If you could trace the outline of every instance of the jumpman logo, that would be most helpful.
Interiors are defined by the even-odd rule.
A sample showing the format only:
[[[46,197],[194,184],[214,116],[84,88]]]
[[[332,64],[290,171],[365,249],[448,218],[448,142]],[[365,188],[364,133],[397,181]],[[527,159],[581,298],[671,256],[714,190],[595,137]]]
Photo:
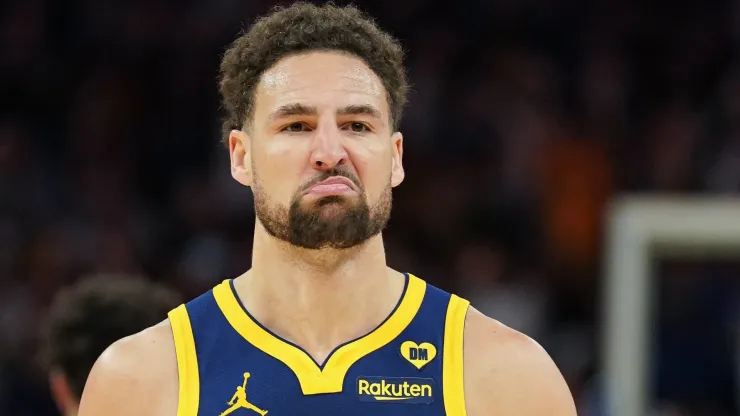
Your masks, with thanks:
[[[246,388],[247,382],[250,376],[250,372],[244,372],[244,381],[242,386],[238,386],[235,393],[231,399],[227,404],[232,406],[218,416],[224,416],[229,414],[237,410],[242,408],[246,409],[251,410],[258,413],[263,416],[267,414],[269,411],[260,409],[247,401],[246,394]]]

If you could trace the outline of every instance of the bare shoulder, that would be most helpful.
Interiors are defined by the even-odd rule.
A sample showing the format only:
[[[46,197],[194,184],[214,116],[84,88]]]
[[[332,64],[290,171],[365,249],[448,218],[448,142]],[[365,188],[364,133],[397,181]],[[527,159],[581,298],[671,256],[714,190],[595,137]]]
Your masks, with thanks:
[[[464,339],[464,381],[467,415],[478,416],[493,414],[501,414],[517,416],[576,416],[576,411],[572,396],[564,379],[557,367],[544,349],[532,339],[488,317],[471,307],[466,317]]]
[[[127,415],[159,415],[176,414],[178,395],[178,379],[176,355],[171,326],[168,319],[143,331],[115,342],[98,358],[88,378],[81,401],[79,415],[88,416],[105,414],[110,416]]]

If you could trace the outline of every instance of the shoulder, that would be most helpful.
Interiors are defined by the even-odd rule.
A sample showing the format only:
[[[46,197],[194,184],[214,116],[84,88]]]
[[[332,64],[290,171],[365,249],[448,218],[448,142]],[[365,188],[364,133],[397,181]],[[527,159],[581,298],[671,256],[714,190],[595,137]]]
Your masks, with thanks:
[[[577,415],[572,396],[562,375],[545,350],[537,343],[525,335],[510,328],[470,307],[465,320],[464,343],[464,384],[467,414],[471,416],[494,414],[572,416]]]
[[[168,319],[143,331],[115,342],[98,358],[89,376],[82,396],[79,415],[83,416],[104,414],[112,416],[133,414],[144,415],[175,414],[177,410],[178,392],[178,375],[176,355],[171,326]]]

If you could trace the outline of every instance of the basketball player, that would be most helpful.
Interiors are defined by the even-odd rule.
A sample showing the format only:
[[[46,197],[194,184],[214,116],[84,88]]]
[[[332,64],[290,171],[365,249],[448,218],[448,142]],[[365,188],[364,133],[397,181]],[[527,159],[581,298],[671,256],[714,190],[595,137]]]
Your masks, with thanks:
[[[49,311],[48,321],[44,329],[44,343],[42,347],[48,367],[51,392],[62,416],[76,416],[85,382],[95,361],[106,348],[116,341],[141,331],[161,321],[169,311],[181,302],[179,295],[163,286],[136,277],[126,276],[93,276],[81,280],[76,284],[60,292],[55,299]]]
[[[407,90],[400,45],[356,9],[298,4],[263,17],[231,46],[221,64],[221,95],[230,115],[224,127],[234,179],[253,190],[257,218],[251,270],[172,311],[167,321],[114,344],[97,361],[83,395],[80,415],[277,416],[370,415],[575,416],[573,400],[561,374],[546,353],[535,342],[468,307],[468,302],[426,284],[422,279],[387,268],[381,233],[391,211],[391,189],[403,182],[403,138],[397,129]],[[172,140],[173,153],[177,151],[177,137]],[[446,169],[444,164],[429,169]]]

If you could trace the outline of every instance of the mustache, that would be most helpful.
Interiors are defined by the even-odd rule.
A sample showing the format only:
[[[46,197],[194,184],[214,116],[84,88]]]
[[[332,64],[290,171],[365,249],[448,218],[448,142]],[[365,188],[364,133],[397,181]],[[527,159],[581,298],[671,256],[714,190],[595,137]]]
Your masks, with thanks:
[[[319,173],[314,177],[310,179],[307,183],[300,187],[299,192],[303,192],[309,189],[315,185],[321,182],[330,178],[340,176],[349,179],[356,186],[358,190],[365,191],[358,177],[352,172],[348,169],[343,167],[337,167],[328,171],[324,171]]]

